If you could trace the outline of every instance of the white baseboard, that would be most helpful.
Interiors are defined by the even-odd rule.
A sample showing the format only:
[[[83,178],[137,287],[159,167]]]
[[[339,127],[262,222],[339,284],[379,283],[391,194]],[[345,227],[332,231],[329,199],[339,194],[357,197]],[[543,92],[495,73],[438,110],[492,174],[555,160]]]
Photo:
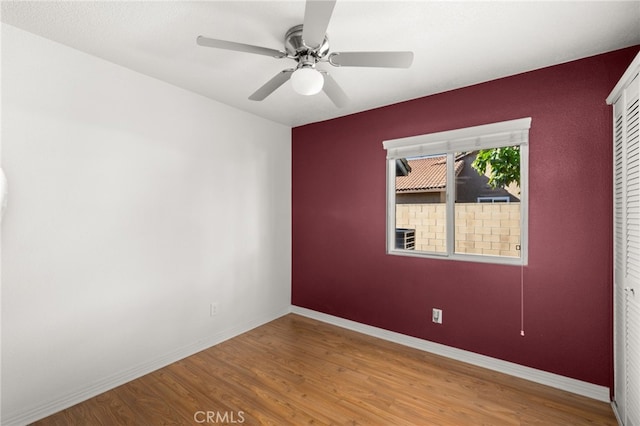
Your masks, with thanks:
[[[147,374],[239,335],[289,313],[291,308],[287,307],[277,312],[259,317],[209,336],[192,344],[187,345],[126,370],[120,372],[76,390],[37,405],[28,408],[16,413],[4,413],[1,423],[4,426],[23,426],[41,419],[112,389]]]
[[[291,312],[297,314],[364,334],[443,356],[474,365],[503,373],[601,401],[610,403],[609,388],[555,374],[463,350],[390,331],[296,306],[292,306]]]

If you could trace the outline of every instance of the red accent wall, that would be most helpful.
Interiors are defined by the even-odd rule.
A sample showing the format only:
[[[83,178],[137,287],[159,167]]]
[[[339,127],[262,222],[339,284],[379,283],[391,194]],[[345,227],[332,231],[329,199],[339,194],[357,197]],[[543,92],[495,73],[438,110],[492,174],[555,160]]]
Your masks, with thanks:
[[[293,129],[293,237],[292,304],[416,337],[600,385],[612,386],[612,109],[604,101],[637,52],[638,46],[576,61]],[[385,153],[381,142],[386,140],[531,116],[530,149],[529,265],[524,268],[524,338],[521,334],[521,302],[520,267],[385,255]],[[432,324],[430,314],[433,306],[443,309],[443,325]]]

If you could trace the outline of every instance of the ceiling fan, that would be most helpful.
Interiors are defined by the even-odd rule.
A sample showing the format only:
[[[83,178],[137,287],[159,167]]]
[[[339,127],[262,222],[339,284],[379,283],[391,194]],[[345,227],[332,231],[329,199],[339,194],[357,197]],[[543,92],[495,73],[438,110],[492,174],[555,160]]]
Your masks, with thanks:
[[[261,101],[290,79],[295,92],[304,95],[313,95],[323,91],[337,107],[342,107],[347,103],[348,97],[327,71],[317,69],[316,65],[321,62],[326,62],[333,66],[408,68],[413,63],[413,52],[408,51],[346,52],[329,52],[329,44],[326,33],[336,0],[306,0],[303,24],[292,27],[286,32],[284,41],[285,51],[241,43],[198,36],[197,44],[203,46],[263,55],[279,59],[286,58],[295,60],[298,64],[293,68],[285,69],[276,75],[251,95],[250,100]]]

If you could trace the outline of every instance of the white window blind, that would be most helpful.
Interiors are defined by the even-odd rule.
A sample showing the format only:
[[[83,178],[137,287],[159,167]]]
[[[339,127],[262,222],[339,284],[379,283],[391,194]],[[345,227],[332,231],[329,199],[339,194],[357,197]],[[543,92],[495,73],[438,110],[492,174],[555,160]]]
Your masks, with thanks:
[[[531,117],[441,132],[392,140],[384,141],[383,145],[387,152],[387,159],[411,158],[426,155],[473,151],[489,147],[502,147],[527,144],[529,131],[531,124]]]

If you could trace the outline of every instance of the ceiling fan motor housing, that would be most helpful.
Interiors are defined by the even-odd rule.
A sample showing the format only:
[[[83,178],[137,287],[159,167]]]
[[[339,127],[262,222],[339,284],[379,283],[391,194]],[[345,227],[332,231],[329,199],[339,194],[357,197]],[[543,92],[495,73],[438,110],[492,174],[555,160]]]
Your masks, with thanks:
[[[329,44],[328,39],[326,36],[320,46],[316,47],[305,45],[302,36],[303,24],[290,28],[285,35],[285,47],[286,51],[289,56],[297,59],[312,56],[318,59],[324,58],[329,53]]]

